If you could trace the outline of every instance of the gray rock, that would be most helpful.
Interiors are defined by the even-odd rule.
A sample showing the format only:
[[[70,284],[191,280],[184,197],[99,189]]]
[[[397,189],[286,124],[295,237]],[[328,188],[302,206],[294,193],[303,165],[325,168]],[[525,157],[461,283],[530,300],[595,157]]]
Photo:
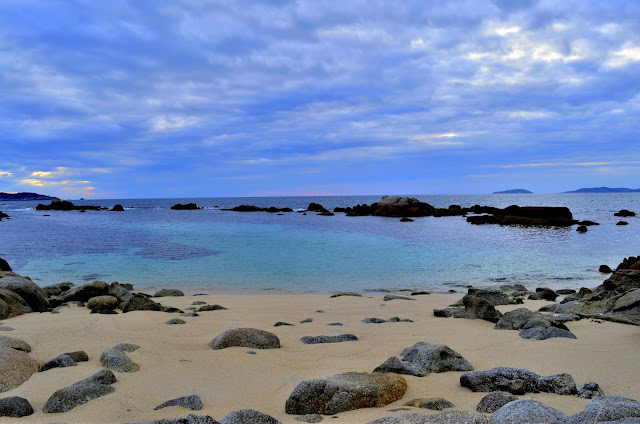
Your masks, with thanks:
[[[416,300],[405,296],[393,295],[385,295],[383,299],[384,301],[397,300],[409,300],[414,301]]]
[[[31,351],[31,346],[27,343],[19,339],[11,337],[5,336],[0,336],[0,348],[10,348],[28,353]]]
[[[323,416],[318,414],[305,414],[307,415],[303,415],[296,417],[295,416],[295,420],[308,423],[318,423],[322,421],[323,420]]]
[[[413,320],[409,319],[401,319],[398,317],[393,317],[389,319],[389,322],[414,322]]]
[[[183,320],[179,318],[174,318],[167,321],[166,324],[172,325],[181,324],[185,324],[187,323]]]
[[[198,395],[190,395],[188,396],[182,397],[170,400],[163,403],[154,408],[154,410],[162,409],[166,407],[173,406],[178,406],[192,410],[202,410],[203,406],[201,399]]]
[[[190,414],[183,418],[177,418],[163,419],[140,423],[134,423],[137,424],[218,424],[220,423],[208,415],[202,415]]]
[[[581,398],[587,399],[591,399],[600,396],[604,396],[604,393],[596,382],[586,382],[582,387],[578,387],[578,391],[576,395]]]
[[[498,410],[506,404],[519,399],[518,397],[510,393],[501,391],[496,391],[488,394],[482,398],[478,405],[476,409],[478,412],[485,413],[492,413]]]
[[[220,424],[282,424],[279,420],[255,410],[251,409],[245,409],[241,410],[233,411],[224,417]]]
[[[4,326],[0,326],[0,331],[13,331],[16,330],[12,327]]]
[[[618,396],[602,396],[596,398],[590,402],[582,412],[570,416],[565,424],[592,424],[610,421],[622,420],[628,418],[640,417],[640,402],[635,400]]]
[[[198,311],[199,312],[211,311],[222,310],[227,310],[227,308],[221,306],[216,304],[212,305],[205,305],[199,308]]]
[[[90,298],[87,303],[87,308],[91,310],[92,313],[108,314],[112,314],[117,307],[118,309],[119,301],[116,297],[108,295],[103,295]]]
[[[276,334],[262,330],[250,328],[234,328],[226,331],[214,338],[209,344],[210,347],[215,350],[234,346],[247,347],[257,349],[265,349],[280,348],[280,341]]]
[[[131,360],[124,352],[133,352],[140,347],[136,345],[127,343],[121,343],[112,348],[105,350],[100,357],[101,364],[107,368],[112,369],[118,372],[134,372],[139,370],[140,366]]]
[[[421,377],[425,376],[433,372],[437,373],[451,371],[469,371],[474,369],[470,363],[458,353],[447,346],[436,344],[431,344],[424,342],[420,342],[406,349],[401,353],[402,359],[395,357],[390,358],[374,370],[374,372],[390,372]]]
[[[199,317],[200,315],[196,312],[189,312],[187,313],[183,313],[182,316],[187,317]]]
[[[90,283],[74,288],[70,290],[55,301],[54,306],[58,306],[64,303],[73,301],[86,302],[90,299],[97,296],[108,295],[110,286],[106,282],[97,280]]]
[[[130,300],[126,304],[122,311],[125,313],[133,311],[149,310],[154,311],[162,311],[163,309],[162,305],[141,294],[137,293],[132,295]]]
[[[13,417],[17,418],[32,415],[34,412],[33,408],[27,399],[16,396],[0,399],[0,417]]]
[[[305,414],[318,414],[331,415],[346,411],[363,408],[384,406],[401,398],[405,392],[407,387],[406,379],[394,373],[373,374],[349,372],[330,376],[323,379],[318,379],[303,381],[295,388],[286,402],[285,407],[286,413],[298,415]]]
[[[40,368],[40,372],[43,372],[53,368],[58,368],[76,366],[76,363],[71,356],[66,354],[62,354],[50,360],[44,364]]]
[[[88,354],[84,351],[72,351],[74,352],[69,352],[65,353],[65,355],[69,355],[76,363],[79,362],[85,362],[89,360]]]
[[[290,323],[279,321],[274,324],[274,327],[285,326],[293,326],[295,325]]]
[[[39,363],[24,352],[8,347],[0,347],[0,393],[11,390],[19,386],[30,378],[32,374],[39,371]]]
[[[324,335],[316,336],[305,336],[300,339],[303,343],[308,344],[314,344],[333,343],[351,341],[356,341],[359,339],[355,335],[351,334],[341,334],[343,335],[329,336]]]
[[[372,323],[376,324],[388,322],[386,320],[379,318],[371,317],[373,318],[366,318],[362,320],[362,322],[367,323]]]
[[[46,310],[49,304],[46,296],[41,287],[31,281],[30,279],[21,277],[16,275],[0,278],[0,289],[8,290],[15,293],[26,302],[29,307],[34,311],[39,312]]]
[[[129,301],[132,296],[131,290],[133,290],[133,286],[129,284],[125,284],[114,282],[110,284],[108,289],[107,294],[117,298],[119,302],[123,302],[125,303]]]
[[[410,406],[427,409],[434,410],[442,410],[448,408],[452,408],[456,406],[449,401],[443,398],[423,398],[421,399],[414,399],[403,404],[406,406]]]
[[[184,292],[181,291],[176,289],[161,289],[154,294],[153,297],[180,297],[184,296]]]
[[[500,367],[487,370],[467,372],[461,375],[460,380],[461,385],[470,389],[475,392],[482,392],[505,391],[517,395],[528,393],[546,392],[566,395],[577,393],[577,388],[571,376],[567,374],[558,374],[546,377],[541,376],[525,369],[505,367]]]
[[[0,288],[0,319],[7,319],[27,313],[33,312],[33,310],[21,296],[14,292],[9,290]]]
[[[3,271],[12,272],[12,270],[10,266],[7,261],[2,258],[0,258],[0,271]],[[0,216],[0,220],[2,217],[3,216]]]
[[[113,393],[116,390],[110,385],[117,381],[112,371],[103,369],[90,377],[65,388],[56,391],[47,401],[43,409],[44,413],[56,413],[68,411],[91,400]]]
[[[344,325],[340,322],[331,322],[333,323],[329,323],[326,325],[333,326],[342,326]]]
[[[532,328],[525,329],[520,332],[520,337],[525,339],[529,339],[544,340],[550,338],[561,337],[574,339],[578,338],[571,332],[560,328],[554,327],[536,327]]]
[[[446,411],[434,414],[402,414],[378,419],[367,424],[492,424],[484,415],[473,412],[456,410]]]
[[[505,305],[513,303],[512,299],[504,293],[498,290],[490,290],[470,288],[467,293],[474,296],[478,298],[482,298],[486,300],[491,304],[495,306],[500,305]]]
[[[528,309],[524,308],[519,308],[512,311],[507,312],[499,319],[493,329],[500,330],[519,330],[523,328],[528,321],[535,317],[539,315],[532,311]]]
[[[200,305],[204,305],[208,303],[207,302],[201,301],[195,301],[190,304],[196,306]]]
[[[363,296],[359,293],[355,292],[339,292],[330,296],[330,298],[334,298],[344,296],[361,297]]]
[[[299,322],[302,323],[309,323],[313,322],[313,319],[311,318],[307,318]]]
[[[518,424],[525,423],[548,424],[564,424],[568,417],[564,413],[534,399],[522,399],[508,403],[490,416],[491,420],[496,424]]]

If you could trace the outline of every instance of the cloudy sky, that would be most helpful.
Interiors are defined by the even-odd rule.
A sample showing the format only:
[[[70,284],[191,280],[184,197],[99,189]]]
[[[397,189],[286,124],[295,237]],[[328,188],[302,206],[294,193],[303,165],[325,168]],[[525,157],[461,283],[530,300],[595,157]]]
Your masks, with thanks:
[[[556,192],[595,186],[640,188],[640,1],[541,1],[382,1],[109,0],[1,0],[0,5],[0,191],[34,191],[72,199],[91,196],[100,198],[208,196],[480,193],[523,187],[536,192]]]

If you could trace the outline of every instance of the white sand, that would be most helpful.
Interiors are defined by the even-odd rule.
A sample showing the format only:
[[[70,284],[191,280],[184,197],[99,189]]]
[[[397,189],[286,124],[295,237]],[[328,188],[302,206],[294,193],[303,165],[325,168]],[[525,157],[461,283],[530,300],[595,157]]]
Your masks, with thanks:
[[[326,295],[270,295],[220,295],[162,298],[160,303],[184,309],[197,300],[226,307],[227,311],[202,312],[200,317],[183,317],[187,325],[166,325],[166,321],[178,315],[159,312],[136,312],[114,315],[90,314],[86,308],[69,308],[58,314],[30,314],[3,321],[16,330],[3,334],[24,340],[32,345],[31,356],[43,362],[65,352],[84,349],[91,359],[74,367],[54,369],[34,375],[21,386],[0,396],[22,396],[30,401],[36,411],[33,416],[2,422],[43,423],[47,422],[94,423],[138,422],[166,418],[185,417],[190,411],[176,406],[154,411],[154,407],[170,399],[195,394],[202,398],[204,408],[195,414],[208,414],[219,421],[232,410],[253,408],[287,423],[300,423],[284,411],[285,401],[300,381],[349,371],[370,372],[391,356],[420,341],[447,345],[461,354],[478,370],[502,366],[525,368],[542,375],[569,372],[579,386],[590,380],[597,382],[607,395],[620,395],[640,400],[640,369],[637,365],[640,331],[638,327],[607,322],[601,324],[586,320],[566,324],[578,339],[557,338],[541,341],[521,339],[516,331],[497,331],[486,321],[434,317],[432,311],[457,301],[462,294],[417,296],[415,301],[394,300],[383,303],[382,296],[330,298]],[[140,349],[128,355],[142,367],[136,373],[116,373],[115,393],[99,398],[65,413],[46,414],[41,411],[49,396],[55,391],[91,375],[101,369],[99,358],[102,351],[122,342],[139,344]],[[388,406],[340,413],[336,419],[325,418],[324,423],[364,423],[393,413],[387,411],[415,398],[444,396],[460,409],[473,410],[485,393],[474,393],[459,385],[460,372],[448,372],[420,378],[405,375],[409,388],[402,399]],[[221,332],[234,327],[254,327],[278,334],[282,345],[280,349],[256,350],[256,355],[247,354],[248,348],[236,347],[213,351],[207,344]],[[529,394],[521,397],[532,397],[570,414],[581,411],[589,401],[572,396],[549,394]],[[299,339],[306,335],[334,335],[354,333],[359,341],[305,346]],[[370,316],[388,319],[394,316],[413,319],[414,323],[363,324],[361,320]],[[549,302],[527,301],[524,306],[534,310]],[[285,321],[296,325],[272,327],[278,321]],[[410,408],[412,412],[432,413],[428,410]],[[312,323],[298,323],[308,317],[314,318]],[[504,312],[519,306],[498,307]],[[327,326],[332,322],[342,322],[344,326]]]

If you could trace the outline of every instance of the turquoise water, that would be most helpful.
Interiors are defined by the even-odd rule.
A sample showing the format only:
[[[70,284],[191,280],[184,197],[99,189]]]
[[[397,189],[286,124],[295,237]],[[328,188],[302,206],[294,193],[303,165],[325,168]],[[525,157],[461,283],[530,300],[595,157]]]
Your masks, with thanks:
[[[0,207],[12,219],[0,222],[0,257],[7,259],[17,273],[29,276],[41,286],[70,280],[78,285],[95,279],[133,283],[140,291],[172,286],[190,292],[238,292],[272,290],[280,292],[325,292],[339,290],[403,289],[443,291],[469,286],[491,286],[517,282],[531,287],[574,288],[599,285],[605,277],[597,271],[600,264],[616,265],[625,257],[640,254],[640,218],[625,218],[631,224],[623,227],[614,225],[620,219],[612,214],[623,208],[640,212],[640,193],[624,194],[482,195],[454,196],[414,196],[438,207],[479,204],[503,207],[513,204],[526,205],[569,206],[576,219],[588,219],[602,223],[579,235],[574,228],[529,228],[470,225],[462,217],[420,218],[411,223],[401,223],[397,219],[377,217],[347,217],[339,213],[332,217],[298,213],[275,214],[230,212],[219,209],[246,204],[304,209],[312,200],[328,208],[376,202],[381,196],[174,199],[118,199],[76,203],[110,206],[120,202],[127,210],[123,213],[100,211],[76,212],[34,211],[35,203],[5,202]],[[206,208],[194,211],[172,211],[170,205],[192,201]]]

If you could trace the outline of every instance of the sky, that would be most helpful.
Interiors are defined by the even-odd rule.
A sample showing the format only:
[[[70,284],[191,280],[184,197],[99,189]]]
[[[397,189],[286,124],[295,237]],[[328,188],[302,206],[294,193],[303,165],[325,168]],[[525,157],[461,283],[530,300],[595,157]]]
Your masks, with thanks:
[[[561,192],[584,187],[640,187],[640,2],[619,0],[535,1],[494,0],[444,1],[377,1],[109,0],[1,0],[0,5],[0,191],[31,191],[70,199],[382,194],[468,194],[522,188],[541,193]]]

